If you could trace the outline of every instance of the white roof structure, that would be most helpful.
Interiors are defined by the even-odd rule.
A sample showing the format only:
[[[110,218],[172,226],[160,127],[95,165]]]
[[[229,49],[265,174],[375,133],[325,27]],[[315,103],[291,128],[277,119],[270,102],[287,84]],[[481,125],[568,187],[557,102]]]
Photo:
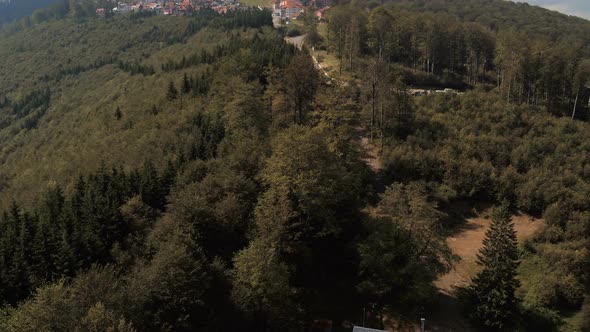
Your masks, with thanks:
[[[353,332],[385,332],[387,331],[374,329],[364,327],[356,326],[353,327]]]

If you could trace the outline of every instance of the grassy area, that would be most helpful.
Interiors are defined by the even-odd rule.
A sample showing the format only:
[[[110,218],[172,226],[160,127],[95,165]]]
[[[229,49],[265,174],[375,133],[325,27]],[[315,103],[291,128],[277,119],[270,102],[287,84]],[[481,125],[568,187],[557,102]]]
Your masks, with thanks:
[[[250,6],[256,6],[267,7],[271,8],[272,6],[272,1],[270,0],[241,0],[240,3],[243,4]]]
[[[344,63],[342,67],[342,71],[340,71],[340,61],[333,52],[328,53],[327,51],[323,50],[316,50],[312,53],[316,58],[322,67],[327,73],[331,77],[336,80],[341,81],[347,82],[353,79],[353,75],[347,70]],[[328,28],[326,23],[318,23],[318,32],[323,38],[327,47],[328,37]]]

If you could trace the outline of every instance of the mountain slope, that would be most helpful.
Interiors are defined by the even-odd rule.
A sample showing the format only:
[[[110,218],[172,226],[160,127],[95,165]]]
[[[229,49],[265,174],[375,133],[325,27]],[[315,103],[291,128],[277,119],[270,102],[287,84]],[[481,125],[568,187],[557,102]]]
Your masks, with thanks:
[[[0,179],[4,179],[0,199],[4,206],[11,197],[31,202],[37,194],[44,191],[47,184],[56,181],[67,186],[76,176],[98,167],[101,161],[134,167],[142,163],[148,155],[157,163],[164,164],[167,156],[177,155],[184,146],[170,145],[180,137],[193,135],[178,131],[191,120],[195,110],[200,108],[202,95],[186,98],[183,104],[166,100],[166,90],[171,81],[179,88],[184,74],[196,78],[213,69],[215,52],[230,53],[236,51],[218,48],[232,42],[243,43],[230,37],[239,35],[248,40],[255,32],[235,32],[225,29],[205,29],[197,32],[195,20],[178,17],[119,17],[112,20],[94,19],[81,23],[69,19],[40,24],[28,30],[0,40],[0,134]],[[162,64],[181,62],[186,57],[211,54],[211,61],[164,70]]]
[[[590,21],[578,17],[570,16],[529,4],[502,0],[424,0],[420,1],[400,0],[392,0],[389,4],[408,10],[427,13],[446,14],[456,17],[463,21],[477,22],[493,30],[514,28],[536,37],[548,38],[552,41],[575,39],[583,41],[586,46],[590,41]]]

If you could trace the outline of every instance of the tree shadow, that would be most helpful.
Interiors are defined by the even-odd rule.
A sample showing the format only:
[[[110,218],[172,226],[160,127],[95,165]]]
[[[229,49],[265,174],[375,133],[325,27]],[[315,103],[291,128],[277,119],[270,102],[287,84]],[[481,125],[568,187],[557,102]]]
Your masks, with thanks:
[[[482,227],[478,225],[467,223],[468,219],[477,217],[490,208],[493,204],[485,202],[478,202],[463,200],[465,201],[455,201],[440,209],[448,216],[442,220],[444,227],[444,235],[448,237],[455,236],[460,233],[469,230],[475,230]]]
[[[426,331],[448,332],[457,331],[478,331],[478,329],[474,328],[469,322],[463,311],[463,306],[460,300],[455,294],[459,294],[464,288],[456,288],[453,295],[442,292],[436,293],[431,307],[429,311],[425,313],[426,323]]]

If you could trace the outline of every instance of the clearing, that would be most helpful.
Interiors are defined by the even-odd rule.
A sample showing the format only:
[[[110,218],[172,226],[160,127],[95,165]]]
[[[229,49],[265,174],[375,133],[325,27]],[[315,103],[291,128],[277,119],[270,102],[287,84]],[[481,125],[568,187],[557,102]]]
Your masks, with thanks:
[[[432,331],[468,331],[472,330],[461,312],[457,299],[457,290],[468,286],[472,277],[478,272],[479,268],[476,263],[476,256],[482,244],[483,239],[491,221],[488,217],[484,217],[485,213],[480,213],[478,216],[466,219],[464,223],[456,229],[455,233],[447,238],[447,243],[456,255],[461,259],[451,271],[437,280],[434,285],[439,289],[437,305],[434,312],[427,318],[429,322],[427,330]],[[519,243],[530,237],[544,225],[543,220],[534,218],[523,214],[516,214],[511,217],[514,222]]]

